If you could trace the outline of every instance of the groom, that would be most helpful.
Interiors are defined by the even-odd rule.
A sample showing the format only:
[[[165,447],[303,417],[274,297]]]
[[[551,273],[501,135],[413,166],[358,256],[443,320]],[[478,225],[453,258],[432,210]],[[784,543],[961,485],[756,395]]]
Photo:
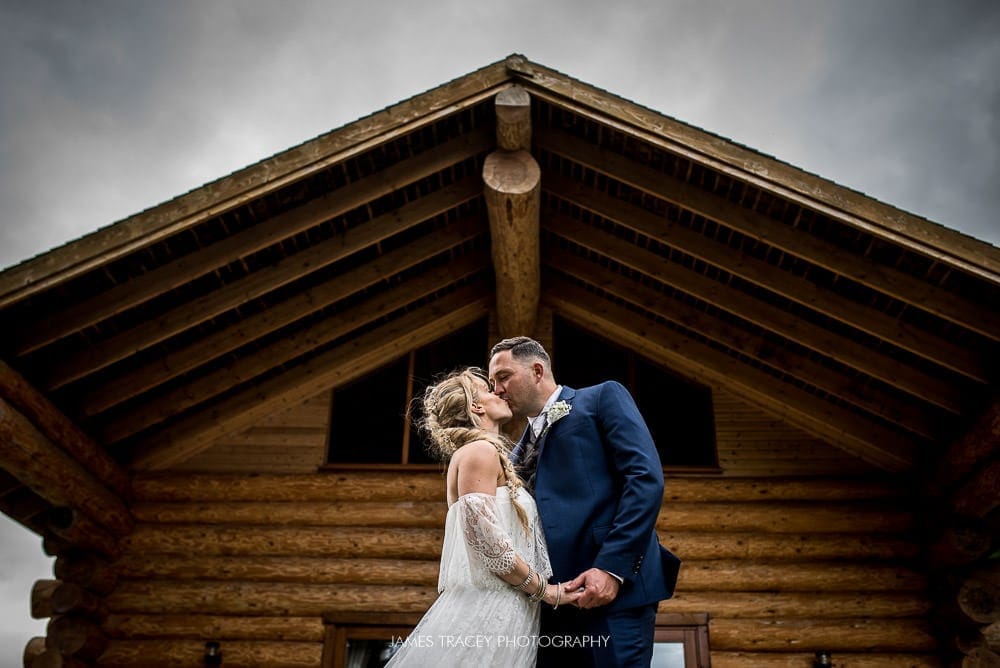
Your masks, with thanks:
[[[541,344],[527,337],[515,337],[498,342],[490,352],[489,374],[497,395],[507,401],[516,419],[527,418],[529,425],[513,453],[527,485],[533,491],[546,536],[555,582],[564,582],[567,590],[585,589],[576,607],[543,608],[537,666],[564,665],[568,659],[585,666],[649,666],[652,656],[653,634],[658,601],[671,597],[681,561],[659,544],[654,529],[663,494],[662,467],[653,440],[627,389],[613,381],[577,390],[556,384],[549,357]]]

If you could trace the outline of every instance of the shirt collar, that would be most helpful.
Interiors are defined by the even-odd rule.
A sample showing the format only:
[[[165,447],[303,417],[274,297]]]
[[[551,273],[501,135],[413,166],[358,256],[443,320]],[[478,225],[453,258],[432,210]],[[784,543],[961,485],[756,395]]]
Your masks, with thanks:
[[[528,422],[533,434],[534,438],[537,439],[545,425],[545,415],[558,398],[563,388],[563,385],[557,385],[554,391],[551,393],[538,416],[531,418],[527,418]]]

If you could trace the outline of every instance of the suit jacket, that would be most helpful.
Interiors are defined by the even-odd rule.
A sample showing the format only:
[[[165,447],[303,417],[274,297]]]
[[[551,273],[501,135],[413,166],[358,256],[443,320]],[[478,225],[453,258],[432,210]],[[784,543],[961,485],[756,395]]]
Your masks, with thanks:
[[[611,381],[578,390],[564,387],[558,399],[572,405],[570,412],[550,426],[540,438],[534,494],[544,529],[555,581],[568,581],[593,566],[620,576],[625,581],[607,611],[630,608],[663,600],[672,596],[681,560],[660,545],[654,528],[662,502],[664,487],[661,462],[651,436],[630,394],[621,384]],[[527,430],[512,455],[516,462],[526,443]]]

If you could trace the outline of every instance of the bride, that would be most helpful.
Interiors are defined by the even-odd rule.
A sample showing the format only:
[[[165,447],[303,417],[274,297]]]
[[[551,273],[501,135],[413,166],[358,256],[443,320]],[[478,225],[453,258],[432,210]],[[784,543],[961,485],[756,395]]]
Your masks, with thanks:
[[[439,596],[409,636],[402,640],[387,666],[534,666],[537,647],[540,601],[555,607],[572,603],[580,594],[564,591],[561,585],[546,584],[552,572],[534,501],[525,490],[508,457],[510,442],[500,434],[500,426],[511,419],[511,411],[505,401],[491,392],[487,378],[481,370],[472,368],[451,374],[424,392],[421,430],[429,436],[433,448],[448,465],[446,485],[448,508],[438,584]]]

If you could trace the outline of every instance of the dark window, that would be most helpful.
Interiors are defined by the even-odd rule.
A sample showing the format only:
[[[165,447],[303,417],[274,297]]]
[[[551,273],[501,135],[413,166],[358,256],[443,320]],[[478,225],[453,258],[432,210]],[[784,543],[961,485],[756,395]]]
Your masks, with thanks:
[[[403,439],[406,398],[406,377],[408,366],[408,357],[402,357],[360,379],[338,388],[333,392],[329,450],[333,461],[357,463],[401,463],[400,448]]]
[[[466,366],[485,366],[488,349],[487,321],[482,320],[395,360],[360,379],[335,389],[333,393],[328,462],[341,464],[432,464],[436,461],[428,453],[407,413],[415,398],[422,397],[425,388],[439,376]]]
[[[487,323],[484,319],[397,359],[363,377],[336,389],[333,394],[329,449],[329,463],[357,465],[390,465],[435,464],[406,412],[438,376],[466,366],[486,366],[489,347]],[[574,387],[586,387],[613,378],[630,390],[653,436],[665,467],[717,467],[711,390],[683,378],[652,361],[557,317],[553,324],[553,365],[558,382]]]
[[[709,388],[680,377],[654,362],[557,317],[553,324],[553,366],[557,382],[572,387],[585,387],[609,380],[619,381],[630,391],[651,432],[664,467],[717,467],[717,462],[711,392]]]

